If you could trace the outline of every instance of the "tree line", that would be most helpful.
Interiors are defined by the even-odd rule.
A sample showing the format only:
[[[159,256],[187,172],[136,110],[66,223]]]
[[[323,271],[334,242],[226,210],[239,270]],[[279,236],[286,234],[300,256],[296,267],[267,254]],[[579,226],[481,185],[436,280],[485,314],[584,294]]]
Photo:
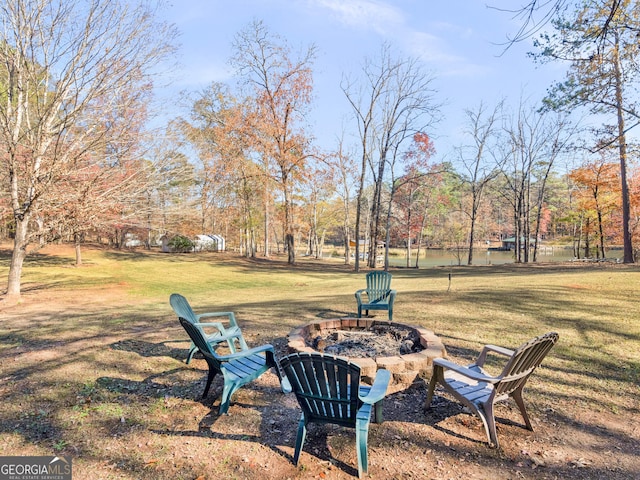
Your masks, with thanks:
[[[258,19],[236,34],[230,63],[236,74],[232,83],[215,83],[184,96],[185,115],[172,119],[164,132],[151,130],[153,85],[160,65],[174,53],[175,27],[157,22],[153,2],[18,0],[0,7],[0,156],[0,236],[14,242],[6,294],[19,297],[23,261],[28,252],[55,240],[74,241],[79,264],[82,243],[89,240],[124,246],[129,234],[136,234],[149,247],[161,237],[215,233],[225,237],[228,246],[249,257],[284,254],[291,265],[299,254],[322,256],[325,243],[343,244],[345,264],[376,266],[381,247],[386,268],[391,246],[407,250],[407,266],[418,266],[421,250],[432,247],[453,249],[461,262],[472,264],[474,247],[513,236],[517,262],[536,261],[540,239],[553,239],[573,244],[576,256],[606,258],[609,246],[622,245],[625,262],[634,262],[637,243],[640,191],[632,129],[638,124],[637,97],[638,1],[591,1],[554,10],[550,31],[537,35],[533,61],[563,61],[567,68],[566,80],[550,87],[543,101],[521,98],[514,104],[505,99],[492,106],[480,101],[466,111],[465,141],[436,161],[434,133],[442,113],[433,75],[419,59],[403,56],[386,43],[357,70],[337,79],[351,110],[351,135],[340,131],[332,151],[319,148],[307,123],[312,104],[315,45],[296,50]]]

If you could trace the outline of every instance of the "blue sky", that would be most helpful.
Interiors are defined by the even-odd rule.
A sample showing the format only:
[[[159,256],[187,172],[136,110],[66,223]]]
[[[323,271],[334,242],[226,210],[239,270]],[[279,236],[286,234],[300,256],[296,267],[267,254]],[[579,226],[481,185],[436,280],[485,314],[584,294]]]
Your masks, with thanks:
[[[319,52],[314,64],[315,100],[309,120],[318,144],[325,149],[332,149],[345,124],[347,129],[351,111],[340,88],[343,75],[359,75],[364,57],[375,57],[384,41],[405,56],[418,57],[433,76],[438,100],[445,104],[442,111],[444,119],[431,131],[439,158],[449,158],[452,147],[465,141],[460,132],[465,120],[464,109],[475,109],[481,100],[491,107],[504,96],[515,107],[521,97],[538,101],[552,81],[562,79],[563,71],[559,65],[541,66],[533,64],[525,54],[532,49],[531,42],[516,44],[505,52],[503,42],[520,27],[519,20],[509,13],[486,7],[488,2],[491,6],[514,8],[521,1],[507,0],[393,0],[181,0],[164,12],[165,19],[175,24],[180,33],[179,70],[175,73],[173,86],[163,94],[168,95],[180,90],[197,91],[214,81],[229,82],[233,72],[227,64],[234,36],[254,20],[262,20],[270,30],[285,39],[294,50],[306,49],[310,44],[315,44]]]

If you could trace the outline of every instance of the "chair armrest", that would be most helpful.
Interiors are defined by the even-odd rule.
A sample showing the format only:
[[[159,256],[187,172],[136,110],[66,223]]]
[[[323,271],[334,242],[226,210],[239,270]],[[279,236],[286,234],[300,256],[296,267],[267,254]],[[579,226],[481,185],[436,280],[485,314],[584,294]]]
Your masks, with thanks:
[[[225,341],[228,341],[232,339],[236,339],[242,343],[243,339],[242,334],[238,332],[232,332],[228,331],[225,333],[220,333],[222,332],[208,334],[204,333],[206,340],[210,343],[221,343]],[[248,347],[246,348],[243,347],[244,350],[248,349]]]
[[[359,303],[363,302],[362,301],[362,293],[367,291],[365,290],[367,289],[360,289],[355,292],[355,296]]]
[[[247,350],[243,350],[240,352],[222,356],[216,354],[215,356],[218,360],[223,361],[229,361],[238,358],[243,358],[251,355],[269,351],[274,353],[274,348],[271,344],[266,344],[261,346],[255,347]]]
[[[492,384],[497,383],[502,379],[489,376],[469,368],[473,365],[467,367],[458,365],[448,360],[441,358],[437,358],[433,360],[433,366],[451,370],[470,379],[482,382],[490,383]]]
[[[389,305],[393,305],[393,303],[395,299],[397,292],[397,291],[392,289],[389,293]]]
[[[484,346],[476,361],[476,364],[482,367],[485,364],[488,353],[492,352],[500,354],[509,357],[513,355],[514,351],[506,348],[488,344]]]
[[[366,396],[360,396],[361,401],[367,404],[374,404],[379,401],[383,399],[386,394],[387,389],[390,381],[391,375],[390,371],[385,369],[381,369],[377,371],[372,387]]]
[[[195,316],[199,322],[201,318],[216,317],[224,316],[228,317],[229,321],[232,326],[237,326],[237,322],[236,322],[234,313],[232,312],[211,312],[207,313],[203,313]]]
[[[226,330],[223,324],[219,322],[197,322],[193,324],[199,327],[213,327],[217,328],[220,332],[221,334],[225,334]]]

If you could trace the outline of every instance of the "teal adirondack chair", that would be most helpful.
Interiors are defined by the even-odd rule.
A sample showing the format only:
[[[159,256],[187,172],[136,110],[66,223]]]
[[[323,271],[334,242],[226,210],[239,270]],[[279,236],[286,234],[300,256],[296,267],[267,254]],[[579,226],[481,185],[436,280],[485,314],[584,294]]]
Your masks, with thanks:
[[[231,352],[235,353],[239,350],[247,350],[248,346],[237,323],[233,312],[215,312],[196,314],[185,297],[174,292],[170,297],[170,304],[176,314],[179,318],[183,318],[202,327],[213,327],[214,331],[208,334],[203,332],[208,343],[216,347],[219,343],[226,342]],[[229,323],[225,326],[222,322],[214,322],[204,323],[200,320],[207,318],[218,318],[220,317],[227,317]],[[192,342],[190,348],[187,358],[186,363],[189,364],[195,353],[200,349]]]
[[[209,367],[208,377],[202,399],[206,398],[213,380],[217,374],[223,374],[224,382],[219,411],[220,415],[227,413],[232,395],[242,386],[256,379],[271,368],[275,368],[276,373],[280,376],[273,346],[268,344],[226,355],[218,355],[206,337],[200,325],[180,317],[179,321],[195,345],[203,355]]]
[[[366,276],[367,288],[356,291],[355,295],[357,302],[358,313],[357,314],[358,318],[362,318],[362,311],[365,310],[367,316],[370,310],[387,310],[389,321],[393,321],[393,307],[396,295],[396,290],[391,289],[392,274],[384,271],[370,271]]]
[[[374,422],[382,423],[382,404],[390,379],[390,371],[382,369],[378,370],[372,386],[360,385],[360,367],[345,359],[315,352],[289,354],[279,362],[303,411],[299,423],[293,462],[297,465],[305,439],[308,423],[320,423],[335,424],[347,427],[355,428],[359,478],[368,471],[368,432],[372,409],[374,414]]]

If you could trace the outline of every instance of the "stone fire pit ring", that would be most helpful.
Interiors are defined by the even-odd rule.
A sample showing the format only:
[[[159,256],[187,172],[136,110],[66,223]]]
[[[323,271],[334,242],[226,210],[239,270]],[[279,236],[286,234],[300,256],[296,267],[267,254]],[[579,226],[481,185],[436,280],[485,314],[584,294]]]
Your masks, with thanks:
[[[318,352],[311,346],[314,338],[325,335],[329,330],[360,331],[365,331],[377,326],[393,326],[414,330],[418,335],[422,350],[413,353],[392,355],[372,358],[348,357],[351,362],[360,366],[362,381],[368,384],[372,383],[378,369],[388,369],[391,373],[393,378],[386,393],[393,393],[406,389],[417,380],[422,379],[427,380],[431,377],[433,359],[447,356],[445,348],[438,337],[431,331],[419,326],[409,325],[403,323],[378,320],[367,318],[343,318],[341,319],[317,320],[297,327],[290,332],[287,338],[289,353],[300,352]]]

